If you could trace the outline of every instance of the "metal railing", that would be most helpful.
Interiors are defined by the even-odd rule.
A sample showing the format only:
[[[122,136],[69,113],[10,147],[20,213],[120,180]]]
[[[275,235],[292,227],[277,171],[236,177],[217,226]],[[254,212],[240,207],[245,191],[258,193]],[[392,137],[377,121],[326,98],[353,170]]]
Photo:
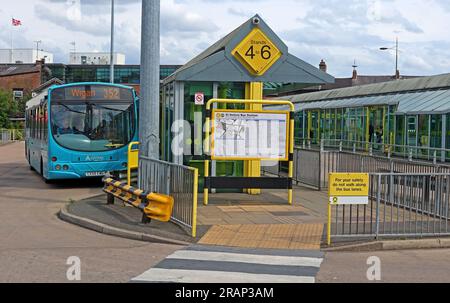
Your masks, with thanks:
[[[295,182],[311,186],[319,190],[326,189],[328,185],[328,174],[331,172],[354,172],[377,173],[450,173],[450,166],[445,163],[434,163],[426,161],[412,160],[376,155],[371,155],[363,153],[356,153],[345,151],[338,151],[302,148],[297,146],[294,150],[294,172],[293,179]],[[283,175],[283,168],[279,165],[271,168],[263,167],[262,169],[264,173]]]
[[[331,221],[331,237],[344,239],[357,238],[405,237],[450,236],[450,173],[441,174],[396,173],[382,173],[380,174],[370,174],[369,205],[346,205],[332,206]]]
[[[22,129],[0,129],[0,144],[12,142],[16,141],[20,141],[25,139],[25,131]]]
[[[173,197],[175,202],[173,209],[171,221],[177,224],[194,237],[196,237],[197,206],[198,184],[198,170],[193,168],[140,156],[139,161],[139,174],[138,187],[146,192],[154,192],[169,195]]]
[[[319,143],[315,143],[315,141],[310,139],[296,139],[296,145],[304,149],[336,150],[357,153],[363,152],[370,155],[381,155],[391,159],[391,157],[404,158],[413,161],[414,159],[432,161],[433,163],[450,161],[450,149],[421,146],[415,146],[380,143],[360,141],[353,141],[337,139],[321,139]]]

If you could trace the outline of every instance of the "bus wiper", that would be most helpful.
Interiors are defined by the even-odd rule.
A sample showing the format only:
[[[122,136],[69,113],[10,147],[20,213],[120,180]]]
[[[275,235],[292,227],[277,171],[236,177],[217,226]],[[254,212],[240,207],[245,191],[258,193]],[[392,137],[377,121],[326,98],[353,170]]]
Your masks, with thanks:
[[[117,144],[109,143],[111,144],[106,144],[105,147],[110,148],[119,148],[124,146],[124,144]]]
[[[127,111],[129,109],[125,110],[122,110],[114,108],[111,108],[104,106],[96,104],[94,105],[97,107],[111,111],[121,112],[123,113]]]
[[[72,112],[84,115],[86,115],[86,112],[82,112],[71,109],[71,108],[64,104],[59,103],[58,105],[60,105],[67,109],[69,112]]]

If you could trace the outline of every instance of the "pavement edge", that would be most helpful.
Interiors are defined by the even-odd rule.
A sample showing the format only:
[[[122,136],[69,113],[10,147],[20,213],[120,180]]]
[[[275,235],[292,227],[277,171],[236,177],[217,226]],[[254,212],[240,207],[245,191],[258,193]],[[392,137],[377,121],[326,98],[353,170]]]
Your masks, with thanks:
[[[66,222],[91,230],[107,235],[113,236],[146,242],[167,244],[182,245],[191,245],[192,243],[187,242],[168,238],[164,238],[159,236],[136,232],[131,231],[110,226],[106,224],[102,223],[89,219],[77,216],[69,213],[68,209],[68,205],[65,205],[57,214],[60,219]]]
[[[450,248],[450,238],[436,238],[432,239],[422,239],[400,240],[390,240],[378,241],[363,243],[344,245],[335,247],[323,248],[322,251],[327,252],[359,252],[382,251],[402,250],[425,249],[441,249]]]

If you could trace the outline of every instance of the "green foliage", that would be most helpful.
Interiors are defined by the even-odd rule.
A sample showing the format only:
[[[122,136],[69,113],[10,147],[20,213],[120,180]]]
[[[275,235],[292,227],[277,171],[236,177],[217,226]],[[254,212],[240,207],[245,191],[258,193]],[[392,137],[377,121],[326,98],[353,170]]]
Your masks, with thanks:
[[[17,116],[17,115],[22,116],[24,115],[26,103],[30,98],[32,96],[25,96],[22,100],[18,101],[14,101],[12,92],[10,92],[0,89],[0,129],[3,128],[9,129],[14,128],[21,128],[19,123],[14,123],[9,120],[9,118]]]

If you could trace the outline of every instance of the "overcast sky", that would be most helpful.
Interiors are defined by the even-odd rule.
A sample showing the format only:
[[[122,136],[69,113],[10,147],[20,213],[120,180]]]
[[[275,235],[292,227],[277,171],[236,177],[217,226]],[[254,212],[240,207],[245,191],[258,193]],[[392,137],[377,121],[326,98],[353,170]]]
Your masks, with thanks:
[[[394,45],[395,37],[399,37],[401,50],[399,67],[403,75],[430,75],[450,72],[450,36],[448,32],[450,25],[450,1],[446,0],[265,0],[161,0],[161,59],[163,64],[183,64],[258,12],[268,25],[288,44],[289,52],[317,67],[322,58],[327,62],[330,74],[339,77],[350,77],[354,60],[358,66],[358,74],[393,74],[395,67],[395,51],[380,51],[379,47],[390,47]],[[11,17],[22,20],[23,26],[13,29],[14,46],[24,48],[36,47],[33,41],[42,40],[42,48],[55,54],[55,62],[67,63],[72,40],[76,42],[77,51],[109,51],[110,11],[110,0],[0,0],[0,48],[9,48],[11,43]],[[141,0],[116,0],[116,50],[126,54],[128,64],[139,64]]]

